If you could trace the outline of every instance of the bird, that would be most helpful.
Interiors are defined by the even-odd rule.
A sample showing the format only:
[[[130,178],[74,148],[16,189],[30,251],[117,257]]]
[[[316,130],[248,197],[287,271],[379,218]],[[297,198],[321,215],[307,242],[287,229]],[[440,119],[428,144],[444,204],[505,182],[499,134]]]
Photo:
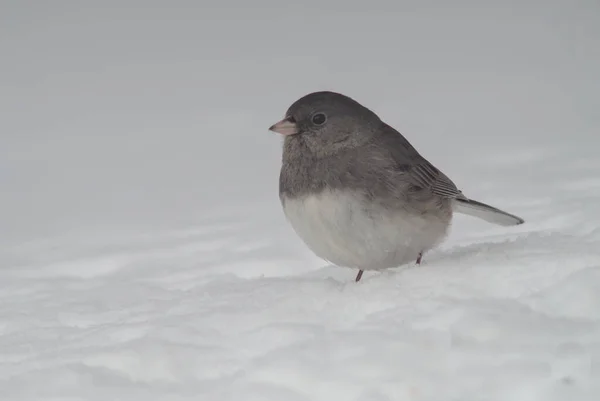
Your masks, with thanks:
[[[355,281],[360,281],[364,271],[379,271],[400,266],[415,261],[419,265],[424,254],[442,243],[447,237],[454,213],[466,214],[502,226],[513,226],[523,224],[522,218],[465,196],[449,177],[422,156],[401,133],[386,123],[374,112],[350,97],[333,91],[316,91],[303,96],[291,104],[281,120],[268,129],[283,136],[281,167],[279,178],[279,198],[285,217],[297,235],[316,256],[336,266],[358,269]]]

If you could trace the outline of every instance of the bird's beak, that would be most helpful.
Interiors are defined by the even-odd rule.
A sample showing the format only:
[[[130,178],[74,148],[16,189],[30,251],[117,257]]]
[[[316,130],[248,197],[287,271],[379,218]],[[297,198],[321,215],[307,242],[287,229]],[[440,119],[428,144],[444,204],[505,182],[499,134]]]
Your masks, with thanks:
[[[271,131],[276,132],[285,136],[297,134],[298,132],[298,128],[296,123],[293,117],[287,117],[273,125],[268,129]]]

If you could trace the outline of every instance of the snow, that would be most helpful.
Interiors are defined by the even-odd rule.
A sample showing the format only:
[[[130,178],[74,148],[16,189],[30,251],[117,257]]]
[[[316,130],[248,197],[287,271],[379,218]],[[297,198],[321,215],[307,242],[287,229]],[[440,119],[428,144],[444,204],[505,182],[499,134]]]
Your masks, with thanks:
[[[600,80],[600,7],[594,2],[423,2],[279,4],[267,2],[103,1],[92,5],[61,0],[50,3],[10,2],[0,12],[0,189],[0,400],[27,400],[388,401],[396,400],[459,401],[593,401],[600,399],[600,147]],[[446,243],[424,256],[424,265],[367,273],[354,284],[355,271],[327,265],[305,248],[284,219],[277,196],[281,138],[266,130],[298,96],[319,89],[333,89],[355,97],[404,133],[419,150],[472,197],[526,218],[525,225],[506,229],[458,215]]]

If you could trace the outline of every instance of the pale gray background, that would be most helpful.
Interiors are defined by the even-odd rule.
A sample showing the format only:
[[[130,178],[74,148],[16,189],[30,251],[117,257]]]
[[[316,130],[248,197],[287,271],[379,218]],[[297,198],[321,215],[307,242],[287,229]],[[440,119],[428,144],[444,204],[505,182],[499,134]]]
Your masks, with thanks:
[[[502,160],[530,160],[571,146],[575,154],[597,150],[600,119],[600,7],[597,1],[423,2],[300,2],[112,1],[4,1],[0,2],[0,239],[5,246],[48,236],[93,234],[105,230],[146,230],[198,224],[205,215],[228,212],[228,205],[246,203],[248,214],[261,207],[273,207],[273,217],[283,225],[276,195],[281,139],[266,130],[297,97],[314,90],[328,89],[344,92],[376,110],[389,123],[403,132],[426,156],[472,194],[486,183],[469,181],[474,169],[489,168],[508,191],[516,179],[520,188],[528,180],[526,171],[502,173]],[[494,157],[500,164],[482,165]]]

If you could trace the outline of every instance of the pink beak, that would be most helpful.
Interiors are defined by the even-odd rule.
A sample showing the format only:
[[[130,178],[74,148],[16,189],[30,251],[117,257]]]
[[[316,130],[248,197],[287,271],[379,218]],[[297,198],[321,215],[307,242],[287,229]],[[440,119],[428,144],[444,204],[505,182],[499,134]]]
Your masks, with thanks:
[[[292,117],[287,117],[282,120],[271,126],[269,130],[286,136],[293,135],[298,133],[298,128],[295,122]]]

